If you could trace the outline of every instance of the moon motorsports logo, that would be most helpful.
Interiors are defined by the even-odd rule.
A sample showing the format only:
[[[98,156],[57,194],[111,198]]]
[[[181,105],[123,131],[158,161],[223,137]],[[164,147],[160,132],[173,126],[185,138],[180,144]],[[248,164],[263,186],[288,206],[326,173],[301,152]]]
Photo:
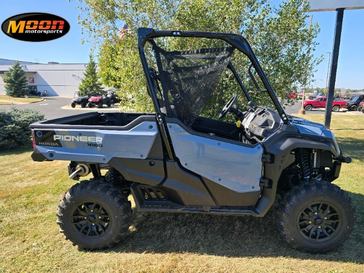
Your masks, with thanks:
[[[61,37],[67,34],[70,29],[70,24],[66,20],[59,16],[47,13],[34,12],[32,13],[25,13],[12,16],[7,19],[2,23],[1,28],[4,34],[14,39],[30,42],[37,42],[50,41]]]

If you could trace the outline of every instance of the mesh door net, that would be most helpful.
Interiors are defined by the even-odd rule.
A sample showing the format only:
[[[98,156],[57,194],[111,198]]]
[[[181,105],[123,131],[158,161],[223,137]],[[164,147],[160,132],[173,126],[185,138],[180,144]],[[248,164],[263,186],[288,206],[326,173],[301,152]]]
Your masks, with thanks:
[[[172,114],[177,115],[180,120],[187,125],[190,126],[208,103],[223,73],[226,69],[230,60],[230,57],[234,49],[233,47],[215,48],[202,49],[191,51],[174,51],[168,52],[158,47],[154,47],[160,63],[159,67],[160,77],[161,77],[165,103],[167,107]]]

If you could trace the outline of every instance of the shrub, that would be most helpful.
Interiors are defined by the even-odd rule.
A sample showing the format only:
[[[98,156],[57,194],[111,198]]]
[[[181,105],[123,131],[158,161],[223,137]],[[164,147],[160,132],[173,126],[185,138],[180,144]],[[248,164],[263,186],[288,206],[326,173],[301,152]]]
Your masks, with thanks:
[[[28,81],[25,72],[21,66],[20,65],[18,61],[16,61],[12,67],[4,74],[5,90],[9,90],[10,92],[10,96],[17,97],[22,97],[29,92],[28,87]]]
[[[31,131],[29,125],[34,122],[39,121],[44,119],[44,114],[36,110],[32,109],[26,109],[22,110],[12,107],[9,111],[3,110],[5,109],[0,109],[0,148],[1,150],[5,149],[18,148],[18,147],[31,145]]]

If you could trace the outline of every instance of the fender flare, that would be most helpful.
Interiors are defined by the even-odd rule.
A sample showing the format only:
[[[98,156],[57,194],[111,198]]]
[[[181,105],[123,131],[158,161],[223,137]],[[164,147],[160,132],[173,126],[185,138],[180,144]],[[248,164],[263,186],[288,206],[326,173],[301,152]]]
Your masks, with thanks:
[[[268,179],[272,182],[271,187],[263,188],[262,195],[256,206],[260,214],[259,216],[264,216],[267,212],[274,202],[277,189],[278,182],[281,175],[284,170],[295,161],[295,156],[290,152],[298,148],[314,149],[321,150],[326,150],[331,152],[335,157],[336,151],[334,145],[328,141],[320,141],[313,139],[302,138],[289,136],[285,136],[269,144],[266,148],[266,153],[274,155],[273,162],[266,162],[264,165],[264,177]]]

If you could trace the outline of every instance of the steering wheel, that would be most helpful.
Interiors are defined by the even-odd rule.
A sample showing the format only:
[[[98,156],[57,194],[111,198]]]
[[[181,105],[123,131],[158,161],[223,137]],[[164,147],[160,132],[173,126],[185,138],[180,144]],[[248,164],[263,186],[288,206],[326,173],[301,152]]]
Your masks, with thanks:
[[[229,111],[230,109],[236,101],[238,97],[238,95],[234,95],[226,104],[223,108],[219,115],[219,117],[220,119],[224,117]]]

